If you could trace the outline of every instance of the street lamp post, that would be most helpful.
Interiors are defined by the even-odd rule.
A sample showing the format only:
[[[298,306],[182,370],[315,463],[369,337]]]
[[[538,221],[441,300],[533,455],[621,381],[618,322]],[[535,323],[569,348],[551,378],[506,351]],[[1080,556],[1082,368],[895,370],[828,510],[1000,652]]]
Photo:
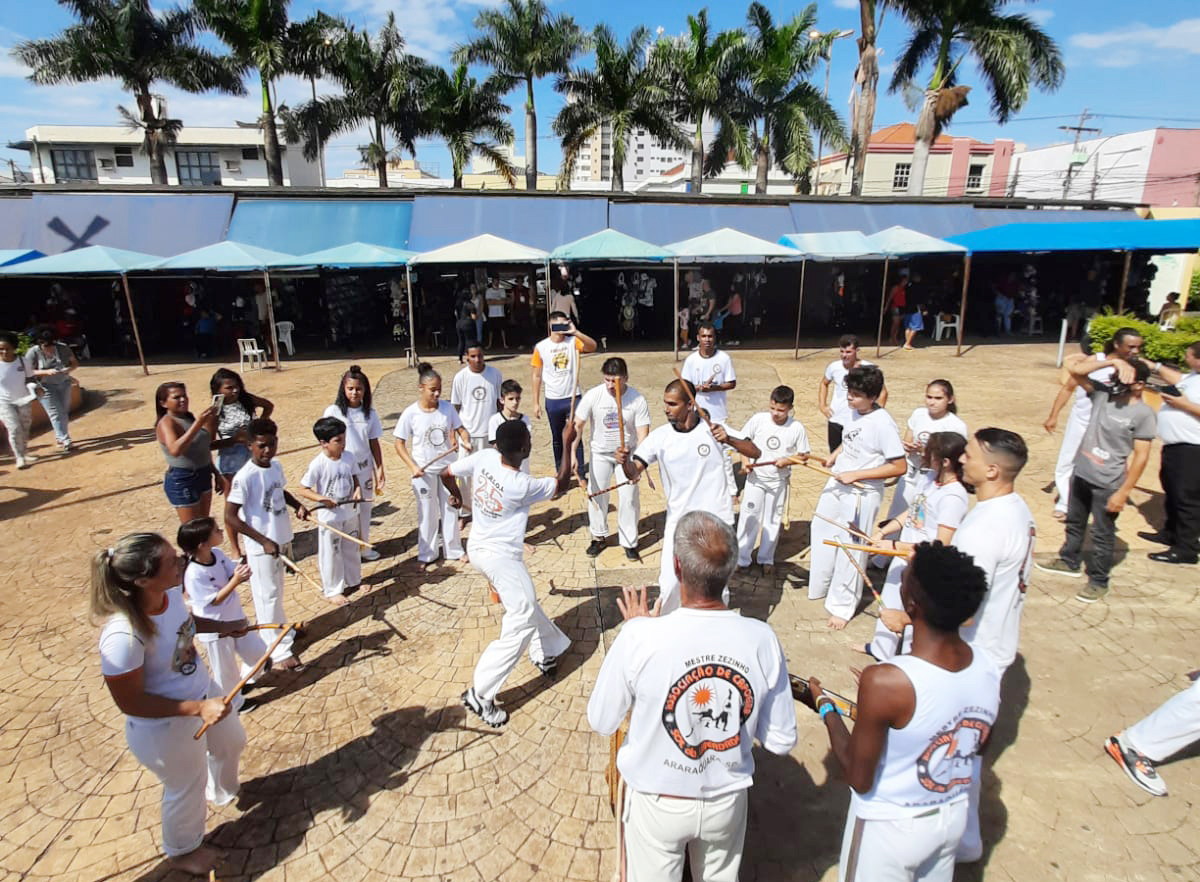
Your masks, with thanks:
[[[851,29],[846,29],[824,34],[818,30],[814,30],[809,33],[809,38],[815,41],[827,35],[831,38],[828,46],[828,50],[825,54],[826,66],[826,72],[823,96],[827,101],[829,92],[833,42],[839,39],[853,36],[855,31]],[[819,196],[823,147],[823,135],[819,130],[818,135],[818,147],[816,161],[816,170],[814,186],[814,193]]]

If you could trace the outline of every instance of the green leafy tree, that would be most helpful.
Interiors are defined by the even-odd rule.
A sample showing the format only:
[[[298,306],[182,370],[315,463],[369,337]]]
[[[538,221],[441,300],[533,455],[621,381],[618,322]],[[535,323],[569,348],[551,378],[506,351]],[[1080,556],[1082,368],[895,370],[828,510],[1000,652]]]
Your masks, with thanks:
[[[551,14],[544,0],[505,0],[500,8],[481,10],[474,23],[479,35],[454,53],[455,63],[482,63],[493,67],[500,85],[506,93],[523,83],[526,88],[525,116],[526,188],[533,191],[537,186],[537,120],[533,88],[535,81],[549,75],[566,74],[571,63],[586,47],[586,39],[583,32],[570,16]]]
[[[915,146],[907,193],[922,194],[931,144],[956,111],[966,104],[970,87],[958,84],[960,64],[969,57],[975,61],[991,99],[991,111],[998,122],[1005,123],[1026,104],[1032,85],[1051,92],[1058,88],[1066,74],[1059,46],[1027,16],[1002,12],[1008,0],[887,0],[912,31],[897,63],[889,90],[896,92],[911,86],[922,67],[932,67],[921,101],[916,127]]]
[[[195,44],[198,23],[193,11],[175,8],[157,14],[146,0],[59,0],[78,20],[54,37],[22,41],[13,50],[13,56],[32,70],[29,80],[42,85],[92,82],[113,77],[134,96],[136,111],[117,108],[127,123],[144,131],[143,148],[149,158],[152,183],[166,185],[168,181],[163,147],[173,142],[182,127],[181,120],[164,118],[154,94],[155,84],[166,83],[195,94],[215,89],[232,94],[245,94],[237,63]]]
[[[515,132],[507,118],[512,109],[502,100],[506,90],[496,77],[490,77],[481,83],[467,74],[467,65],[463,62],[449,72],[439,67],[432,70],[424,90],[429,104],[430,130],[444,139],[452,161],[454,187],[461,188],[464,169],[473,154],[479,154],[490,160],[511,187],[515,185],[516,172],[508,157],[499,147],[503,144],[511,144]]]

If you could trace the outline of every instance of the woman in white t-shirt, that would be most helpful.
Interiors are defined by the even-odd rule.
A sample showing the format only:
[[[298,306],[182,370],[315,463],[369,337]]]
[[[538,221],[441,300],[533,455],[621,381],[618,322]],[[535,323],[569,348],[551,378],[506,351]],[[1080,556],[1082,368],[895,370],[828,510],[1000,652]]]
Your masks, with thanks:
[[[372,406],[372,393],[369,379],[358,365],[351,365],[341,378],[335,403],[326,408],[322,416],[340,418],[347,426],[345,454],[351,462],[361,490],[362,504],[358,505],[359,525],[359,539],[368,543],[373,502],[376,492],[384,490],[386,477],[380,441],[382,428],[379,416]],[[380,554],[372,548],[363,548],[361,558],[368,561],[378,560]]]
[[[888,518],[894,518],[904,514],[911,506],[922,463],[924,446],[929,436],[937,432],[955,432],[967,439],[967,426],[958,416],[953,387],[949,380],[935,379],[929,383],[925,391],[925,406],[914,410],[908,421],[903,437],[903,442],[907,455],[907,471],[897,482]]]
[[[458,510],[461,506],[457,487],[445,480],[445,471],[450,463],[450,452],[462,445],[469,448],[470,436],[463,427],[458,413],[448,402],[441,400],[442,378],[427,362],[418,366],[419,390],[418,399],[403,412],[394,430],[395,445],[398,455],[411,471],[413,492],[416,499],[418,516],[418,562],[429,565],[438,559],[440,548],[448,561],[464,559]]]
[[[950,546],[957,529],[966,515],[969,505],[967,490],[962,482],[962,458],[966,445],[965,438],[956,431],[941,431],[929,435],[925,441],[920,472],[914,485],[913,500],[908,511],[883,523],[872,535],[872,543],[891,546],[894,550],[911,551],[919,543],[937,541]],[[901,637],[887,629],[881,618],[876,626],[874,638],[864,650],[878,660],[885,661],[901,652]],[[881,596],[884,606],[891,609],[901,609],[900,584],[903,573],[908,564],[908,558],[892,557]],[[903,652],[911,646],[911,627],[907,627],[903,636]]]
[[[16,334],[5,331],[0,333],[0,422],[6,430],[17,468],[25,469],[33,458],[25,456],[32,416],[31,403],[35,397],[28,387],[32,381],[24,360],[17,355],[18,339]]]
[[[182,561],[173,546],[157,533],[136,533],[125,536],[111,548],[99,551],[91,561],[91,610],[94,617],[106,619],[99,642],[103,678],[117,706],[125,715],[126,740],[133,755],[162,781],[162,846],[175,869],[203,876],[219,862],[222,853],[203,844],[206,816],[205,800],[224,806],[235,800],[238,789],[238,761],[247,738],[236,713],[219,698],[204,661],[197,654],[193,639],[197,632],[235,638],[246,633],[246,621],[222,622],[192,616],[179,587]],[[203,723],[211,726],[198,740],[194,736]]]

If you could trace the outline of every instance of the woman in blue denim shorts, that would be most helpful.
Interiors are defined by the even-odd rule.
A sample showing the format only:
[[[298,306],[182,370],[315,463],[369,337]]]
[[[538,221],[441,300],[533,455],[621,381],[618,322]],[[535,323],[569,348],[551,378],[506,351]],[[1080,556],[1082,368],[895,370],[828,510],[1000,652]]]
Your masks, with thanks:
[[[217,453],[216,468],[220,482],[218,492],[227,495],[231,487],[233,476],[250,458],[246,431],[251,421],[256,418],[269,418],[273,410],[273,402],[246,392],[241,375],[231,370],[222,368],[215,371],[210,381],[210,391],[213,396],[219,395],[223,397],[218,416],[216,438],[212,446]],[[234,552],[240,556],[239,536],[236,531],[230,531]]]
[[[217,420],[217,409],[209,407],[196,418],[188,410],[188,397],[185,385],[176,381],[160,384],[154,401],[157,415],[156,436],[168,466],[164,479],[164,491],[170,503],[175,507],[181,523],[209,515],[213,488],[213,473],[211,451]]]

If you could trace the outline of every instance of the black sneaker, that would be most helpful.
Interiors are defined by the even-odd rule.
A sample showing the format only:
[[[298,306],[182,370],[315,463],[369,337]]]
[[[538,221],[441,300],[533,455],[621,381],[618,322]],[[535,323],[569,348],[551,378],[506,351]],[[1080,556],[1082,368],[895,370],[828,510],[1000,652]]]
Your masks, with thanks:
[[[1197,557],[1184,557],[1173,550],[1169,549],[1167,550],[1148,554],[1149,559],[1156,562],[1172,564],[1180,564],[1193,565],[1197,563]]]
[[[627,559],[632,561],[636,561],[640,560],[640,558],[636,548],[628,548],[628,547],[623,550]]]
[[[509,718],[508,713],[491,702],[484,703],[477,695],[472,686],[462,694],[462,701],[465,707],[480,718],[486,724],[494,728],[498,728],[506,724]]]
[[[1136,534],[1140,538],[1150,542],[1169,546],[1173,544],[1171,539],[1161,532],[1140,531]]]
[[[540,662],[532,662],[543,675],[551,679],[556,677],[558,669],[559,656],[545,658]]]
[[[599,556],[607,544],[604,539],[598,539],[594,538],[586,550],[586,554],[590,557],[595,557]]]

